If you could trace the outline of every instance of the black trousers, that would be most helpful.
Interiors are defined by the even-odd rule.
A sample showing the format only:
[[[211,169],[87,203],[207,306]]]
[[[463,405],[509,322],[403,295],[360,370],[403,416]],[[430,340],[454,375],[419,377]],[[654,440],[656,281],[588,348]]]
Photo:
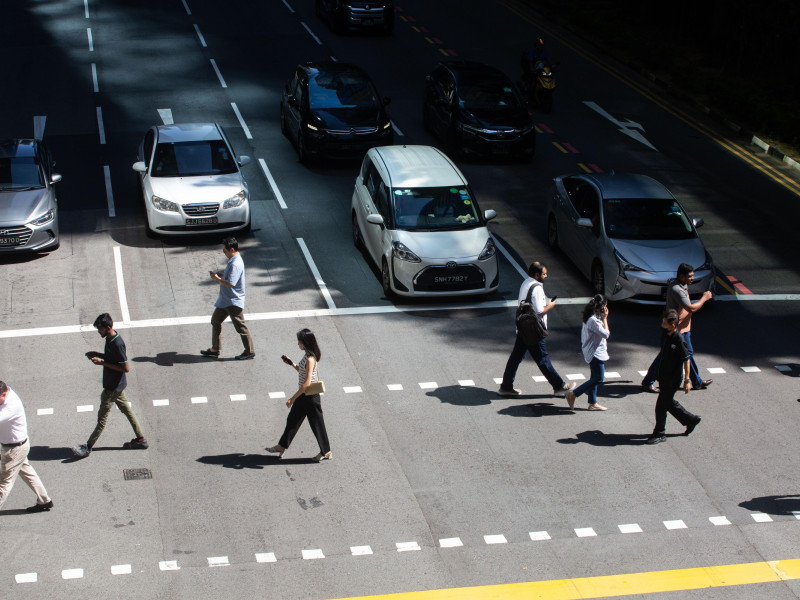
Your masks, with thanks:
[[[285,449],[288,449],[304,420],[308,418],[309,424],[323,454],[330,452],[330,447],[321,406],[320,394],[310,396],[302,395],[295,400],[290,409],[285,429],[278,444]]]
[[[685,426],[697,420],[697,416],[687,411],[674,397],[678,389],[672,386],[666,386],[660,383],[660,388],[655,407],[655,426],[653,434],[659,436],[665,434],[666,421],[668,413]]]

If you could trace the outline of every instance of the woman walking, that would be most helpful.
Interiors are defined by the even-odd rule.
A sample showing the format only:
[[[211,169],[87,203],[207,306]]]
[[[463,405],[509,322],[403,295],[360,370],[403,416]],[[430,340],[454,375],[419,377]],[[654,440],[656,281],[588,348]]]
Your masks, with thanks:
[[[306,417],[319,445],[320,452],[312,459],[316,462],[330,459],[332,455],[325,426],[319,393],[313,394],[306,394],[307,390],[312,383],[318,382],[317,364],[322,356],[314,334],[306,327],[297,333],[298,346],[305,353],[298,365],[285,355],[281,358],[285,363],[293,367],[299,373],[299,388],[285,404],[290,408],[285,429],[277,445],[266,448],[267,452],[278,454],[280,458],[291,443]]]
[[[610,335],[608,320],[608,310],[607,301],[603,295],[597,294],[586,305],[583,312],[583,323],[581,335],[582,352],[585,360],[590,366],[590,378],[573,391],[568,391],[566,397],[570,409],[573,409],[576,397],[587,392],[590,411],[604,411],[608,409],[597,403],[597,388],[604,380],[604,364],[609,358],[607,350],[607,341]]]

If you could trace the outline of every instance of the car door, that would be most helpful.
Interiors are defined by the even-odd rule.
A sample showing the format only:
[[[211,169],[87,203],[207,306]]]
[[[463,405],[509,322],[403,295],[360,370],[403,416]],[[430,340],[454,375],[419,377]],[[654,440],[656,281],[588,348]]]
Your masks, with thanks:
[[[429,113],[431,127],[434,133],[442,139],[446,139],[447,135],[452,123],[452,116],[453,106],[455,99],[455,82],[452,75],[447,69],[439,68],[432,74],[431,78],[432,86],[435,92],[435,99],[431,104],[431,108]]]
[[[596,257],[601,257],[602,235],[602,224],[600,215],[601,209],[601,198],[596,188],[587,182],[581,180],[573,195],[573,201],[577,216],[574,231],[575,235],[574,242],[574,261],[578,267],[587,277],[591,276],[592,265]],[[578,226],[577,219],[587,219],[592,223],[592,227]]]
[[[303,103],[307,94],[305,86],[305,75],[299,68],[293,76],[287,85],[285,92],[287,96],[284,105],[286,124],[288,133],[293,140],[297,141],[302,123]]]
[[[364,213],[364,220],[362,231],[364,233],[365,245],[370,255],[377,265],[380,266],[382,253],[382,243],[384,226],[377,225],[366,221],[366,216],[373,214],[380,214],[375,201],[381,178],[371,161],[367,166],[363,182],[360,198]]]

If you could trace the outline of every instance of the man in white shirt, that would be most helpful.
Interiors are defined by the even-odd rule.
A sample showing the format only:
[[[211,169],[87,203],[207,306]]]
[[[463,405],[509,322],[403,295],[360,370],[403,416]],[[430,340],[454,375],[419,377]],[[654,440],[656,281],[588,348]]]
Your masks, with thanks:
[[[30,446],[27,430],[27,423],[24,408],[18,395],[0,380],[0,506],[2,506],[11,490],[18,475],[22,477],[23,481],[33,490],[37,497],[37,504],[26,509],[30,513],[48,511],[54,506],[36,472],[27,459]]]
[[[526,353],[530,353],[542,373],[553,388],[553,395],[562,395],[576,386],[575,382],[565,383],[553,366],[550,361],[546,346],[545,337],[537,344],[530,346],[526,345],[521,335],[517,332],[515,344],[506,366],[498,395],[506,397],[517,396],[522,391],[513,387],[516,372]],[[518,298],[519,303],[526,299],[529,289],[533,286],[531,301],[535,312],[541,316],[545,329],[547,328],[547,314],[555,305],[555,299],[548,300],[543,289],[543,282],[548,277],[546,265],[537,261],[530,264],[528,271],[529,276],[521,285]]]

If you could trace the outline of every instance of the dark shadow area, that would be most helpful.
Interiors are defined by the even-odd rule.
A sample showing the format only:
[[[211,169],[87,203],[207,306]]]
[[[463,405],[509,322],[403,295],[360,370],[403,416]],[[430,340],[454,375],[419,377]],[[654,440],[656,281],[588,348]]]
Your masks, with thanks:
[[[634,446],[645,445],[645,441],[650,435],[650,433],[642,434],[608,434],[604,433],[600,430],[590,430],[576,434],[576,438],[563,438],[556,441],[562,444],[573,444],[584,443],[600,447],[629,446]],[[666,438],[680,437],[684,437],[683,434],[667,434]]]
[[[570,415],[575,411],[569,409],[564,399],[563,405],[557,405],[551,402],[539,402],[531,404],[518,405],[512,406],[499,410],[497,414],[516,417],[540,417]],[[551,398],[551,395],[541,395],[540,398]],[[516,398],[529,398],[532,396],[525,396],[523,395]]]
[[[229,454],[204,456],[197,459],[197,462],[204,464],[220,466],[237,470],[246,469],[262,469],[266,466],[275,466],[301,464],[309,464],[314,462],[311,457],[307,458],[281,459],[274,455],[231,453]]]
[[[131,360],[135,362],[146,362],[153,363],[159,366],[170,367],[179,364],[185,364],[212,363],[221,361],[236,360],[232,357],[211,358],[198,354],[187,354],[171,351],[158,353],[156,356],[143,356],[133,357]]]
[[[784,363],[780,366],[784,366],[789,368],[789,370],[785,370],[781,369],[779,371],[782,375],[790,377],[800,377],[800,363]]]
[[[26,515],[28,513],[26,509],[10,509],[8,510],[4,510],[0,511],[0,516]]]
[[[776,495],[759,497],[739,503],[739,506],[748,510],[765,513],[773,515],[781,515],[794,516],[794,513],[800,512],[800,494],[794,495]]]
[[[434,390],[426,392],[426,396],[437,398],[443,403],[447,403],[456,406],[478,406],[491,404],[493,399],[500,399],[494,391],[490,391],[483,388],[468,386],[454,385],[439,387]]]
[[[79,457],[75,456],[70,447],[31,446],[27,459],[34,462],[39,461],[60,461],[63,463],[71,463],[90,458],[91,455],[84,457]],[[92,453],[100,451],[129,451],[131,450],[123,448],[121,444],[118,446],[105,446],[92,448]]]

